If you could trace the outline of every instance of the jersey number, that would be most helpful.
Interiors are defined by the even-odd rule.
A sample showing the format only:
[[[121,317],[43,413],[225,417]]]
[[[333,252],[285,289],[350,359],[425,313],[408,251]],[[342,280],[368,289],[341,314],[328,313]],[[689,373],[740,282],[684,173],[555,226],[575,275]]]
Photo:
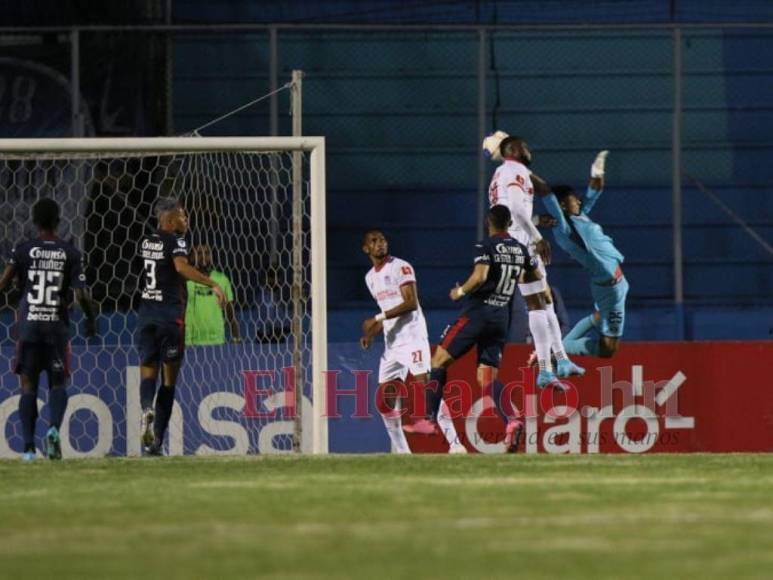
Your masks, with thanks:
[[[498,294],[508,296],[512,296],[514,292],[517,281],[518,267],[511,265],[502,265],[501,270],[501,275],[495,291]]]
[[[422,352],[423,351],[419,350],[418,351],[414,351],[411,353],[412,357],[412,362],[414,363],[418,363],[423,362],[422,356]]]
[[[151,290],[156,289],[157,282],[156,273],[156,263],[154,260],[150,260],[146,259],[144,262],[144,267],[146,275],[146,289]]]
[[[62,273],[54,271],[30,270],[28,273],[28,280],[33,283],[31,290],[27,296],[28,303],[34,305],[58,306],[60,302],[59,294],[61,286]]]

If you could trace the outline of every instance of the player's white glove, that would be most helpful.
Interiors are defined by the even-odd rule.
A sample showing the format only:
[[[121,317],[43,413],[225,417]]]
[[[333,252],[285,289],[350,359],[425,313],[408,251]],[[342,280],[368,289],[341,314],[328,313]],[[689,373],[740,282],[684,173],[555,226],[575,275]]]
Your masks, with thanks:
[[[500,148],[500,145],[503,140],[509,136],[508,134],[503,131],[497,131],[492,134],[486,136],[482,144],[482,150],[485,157],[495,162],[501,162],[502,160]]]
[[[606,159],[609,153],[609,150],[601,150],[597,155],[591,167],[591,178],[603,178],[605,174],[605,167]]]

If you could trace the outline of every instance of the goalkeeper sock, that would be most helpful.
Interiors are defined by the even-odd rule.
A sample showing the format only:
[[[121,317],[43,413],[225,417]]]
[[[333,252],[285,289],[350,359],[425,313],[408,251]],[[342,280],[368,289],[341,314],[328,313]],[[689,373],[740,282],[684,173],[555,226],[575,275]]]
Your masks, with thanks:
[[[450,410],[446,402],[441,399],[439,410],[437,416],[437,422],[446,440],[450,446],[452,446],[460,444],[459,438],[452,419]]]
[[[557,317],[553,303],[548,303],[545,307],[549,331],[550,331],[551,349],[557,361],[559,361],[567,358],[563,345],[560,324]]]
[[[156,399],[154,425],[154,432],[156,443],[161,444],[171,416],[174,402],[175,385],[163,386],[159,389]]]
[[[402,428],[402,421],[400,413],[401,407],[401,403],[398,398],[395,402],[394,412],[389,414],[382,414],[381,416],[393,447],[396,453],[401,454],[410,454],[411,451]]]
[[[599,338],[596,336],[588,336],[575,340],[564,341],[565,346],[568,353],[574,355],[598,356],[599,350]]]
[[[35,392],[22,392],[19,402],[19,415],[21,420],[24,445],[24,452],[35,451],[34,442],[34,438],[35,424],[38,416],[37,399]]]
[[[50,416],[50,425],[60,430],[63,419],[65,413],[68,400],[68,394],[64,386],[52,387],[49,394]]]
[[[583,318],[577,322],[570,332],[566,334],[565,340],[575,340],[584,336],[594,328],[595,326],[593,319],[593,315],[592,314]]]
[[[146,378],[141,380],[140,387],[140,396],[141,408],[143,411],[152,407],[156,392],[156,378]]]
[[[437,417],[443,395],[443,391],[445,386],[447,373],[445,368],[431,368],[430,382],[425,391],[426,401],[426,414],[429,419],[435,421]]]

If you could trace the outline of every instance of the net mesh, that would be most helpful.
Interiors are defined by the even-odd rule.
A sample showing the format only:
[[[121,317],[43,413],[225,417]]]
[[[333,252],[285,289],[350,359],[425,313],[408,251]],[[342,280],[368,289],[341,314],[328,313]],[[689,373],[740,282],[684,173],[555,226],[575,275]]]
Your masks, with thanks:
[[[139,237],[156,227],[151,208],[160,196],[178,197],[189,214],[191,261],[203,269],[208,247],[214,269],[226,277],[232,290],[233,318],[226,309],[207,316],[206,303],[213,299],[208,288],[188,283],[187,342],[167,444],[169,454],[275,452],[312,449],[310,438],[300,438],[301,424],[310,422],[311,389],[305,379],[310,376],[311,351],[310,268],[310,191],[307,153],[285,151],[268,153],[230,152],[147,154],[68,154],[0,157],[0,247],[6,259],[13,245],[36,234],[30,220],[31,206],[41,197],[53,197],[61,207],[60,237],[79,247],[84,255],[88,285],[99,308],[98,337],[85,339],[80,311],[73,314],[70,402],[62,431],[64,456],[137,454],[139,450],[139,370],[134,335],[137,322],[138,288],[142,265],[136,256]],[[18,382],[6,368],[0,390],[0,457],[19,453],[22,446],[18,413]],[[14,311],[19,299],[18,289],[0,297],[0,336],[7,361],[14,355]],[[38,396],[42,411],[35,440],[42,447],[48,391],[43,380]],[[218,329],[216,344],[190,345],[190,338],[205,327]],[[295,382],[303,392],[303,405],[295,405],[285,391]],[[300,182],[293,183],[293,164],[301,166]]]

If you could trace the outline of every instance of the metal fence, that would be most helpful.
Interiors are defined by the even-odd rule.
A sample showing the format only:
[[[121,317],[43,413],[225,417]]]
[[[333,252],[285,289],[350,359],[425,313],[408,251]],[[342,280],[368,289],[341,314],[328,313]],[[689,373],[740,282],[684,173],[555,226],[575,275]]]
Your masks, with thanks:
[[[388,217],[404,230],[426,227],[430,211],[440,215],[434,227],[471,238],[481,232],[490,167],[478,152],[483,135],[497,128],[525,136],[535,151],[535,168],[549,180],[583,186],[590,162],[598,149],[609,149],[608,197],[599,219],[620,243],[637,284],[632,284],[633,299],[643,303],[766,303],[773,292],[770,240],[773,236],[773,204],[768,193],[773,182],[773,63],[773,26],[727,25],[705,26],[414,26],[167,26],[0,29],[4,52],[0,64],[0,128],[6,136],[33,136],[65,131],[74,135],[179,134],[285,83],[292,69],[304,69],[304,132],[326,136],[328,143],[328,188],[332,197],[366,191],[385,208],[402,194],[428,193],[412,198],[416,214]],[[280,93],[205,134],[290,134],[289,106]],[[477,204],[456,214],[438,206],[437,192],[477,192]],[[359,223],[331,211],[331,227],[354,228]],[[58,105],[34,110],[42,93],[59,96]],[[566,272],[567,285],[574,285],[574,266],[559,258],[555,267]]]

